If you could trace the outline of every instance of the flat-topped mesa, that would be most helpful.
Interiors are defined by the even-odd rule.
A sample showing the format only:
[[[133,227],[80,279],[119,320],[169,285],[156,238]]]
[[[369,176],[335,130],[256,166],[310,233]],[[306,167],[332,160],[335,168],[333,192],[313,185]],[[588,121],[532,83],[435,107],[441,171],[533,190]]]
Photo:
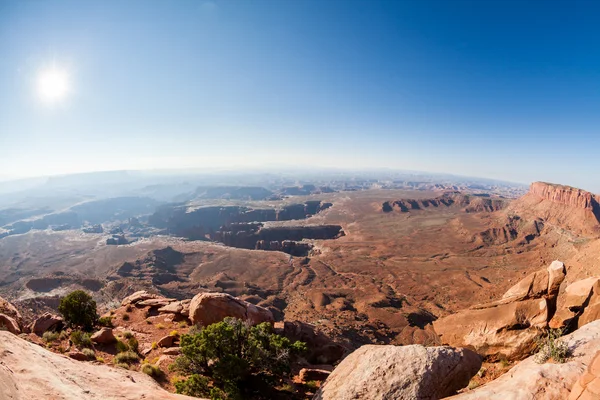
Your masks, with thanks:
[[[566,205],[582,209],[593,210],[598,207],[599,202],[597,196],[584,190],[564,185],[553,184],[544,182],[535,182],[530,185],[529,193],[543,199],[551,201],[555,203]]]

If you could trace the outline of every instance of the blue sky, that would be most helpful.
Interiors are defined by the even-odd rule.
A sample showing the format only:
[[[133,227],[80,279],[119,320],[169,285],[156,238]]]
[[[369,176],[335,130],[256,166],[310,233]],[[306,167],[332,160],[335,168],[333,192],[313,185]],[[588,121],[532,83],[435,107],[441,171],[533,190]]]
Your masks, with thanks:
[[[600,191],[600,176],[595,171],[600,140],[600,3],[591,1],[336,1],[23,1],[0,1],[0,176],[28,176],[98,170],[279,165],[354,168],[381,167],[443,172],[527,182],[541,180],[563,183]],[[39,99],[39,76],[51,67],[67,74],[69,93],[52,104]]]

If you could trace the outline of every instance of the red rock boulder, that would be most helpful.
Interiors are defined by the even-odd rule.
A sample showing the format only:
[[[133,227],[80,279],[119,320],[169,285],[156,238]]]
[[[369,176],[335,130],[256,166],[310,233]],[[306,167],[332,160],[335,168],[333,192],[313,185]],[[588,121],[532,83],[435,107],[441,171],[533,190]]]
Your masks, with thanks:
[[[241,320],[246,321],[252,325],[256,325],[263,322],[274,323],[273,314],[267,309],[257,306],[224,293],[200,293],[193,298],[190,304],[189,311],[189,317],[193,324],[200,326],[205,326],[222,321],[225,317],[233,317]]]

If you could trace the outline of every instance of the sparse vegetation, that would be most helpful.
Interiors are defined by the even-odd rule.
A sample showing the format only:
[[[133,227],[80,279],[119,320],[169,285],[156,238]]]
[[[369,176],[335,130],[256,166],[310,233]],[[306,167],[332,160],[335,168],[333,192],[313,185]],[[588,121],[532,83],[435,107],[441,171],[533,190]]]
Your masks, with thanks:
[[[152,324],[152,321],[148,319],[146,319],[145,322],[150,325]]]
[[[247,398],[252,392],[252,388],[269,386],[274,388],[282,383],[283,379],[290,375],[290,364],[293,358],[307,350],[304,342],[291,343],[287,338],[274,334],[271,324],[265,323],[252,327],[234,318],[227,318],[223,321],[213,324],[192,335],[181,335],[181,355],[170,368],[185,374],[189,377],[175,384],[177,393],[195,396],[208,396],[213,399],[230,398]]]
[[[95,360],[96,358],[96,356],[94,350],[89,348],[84,348],[82,351],[83,354],[90,360]]]
[[[305,383],[305,385],[306,387],[312,390],[317,390],[319,386],[318,382],[314,381],[309,381]]]
[[[136,352],[130,351],[124,351],[126,352],[121,352],[116,355],[113,361],[117,364],[130,364],[139,361],[139,357]]]
[[[122,341],[118,340],[115,345],[117,352],[120,353],[125,352],[130,350],[128,345]]]
[[[179,336],[179,332],[176,330],[172,330],[169,335],[174,337]]]
[[[137,353],[139,352],[139,344],[138,340],[134,337],[130,337],[127,343],[129,348],[133,351]]]
[[[74,345],[78,347],[91,347],[92,345],[91,337],[89,333],[83,332],[79,330],[76,330],[71,332],[70,338]]]
[[[140,371],[156,379],[157,378],[161,377],[163,375],[163,371],[157,366],[152,364],[143,364]]]
[[[56,341],[58,338],[59,340],[60,335],[58,332],[54,332],[48,331],[46,333],[45,331],[42,337],[44,341],[48,343]]]
[[[540,364],[552,360],[558,363],[564,363],[569,356],[569,349],[567,344],[562,340],[560,338],[564,333],[562,329],[548,329],[545,334],[538,338],[536,342],[538,349],[538,351],[535,356],[535,361]]]
[[[158,346],[157,342],[152,342],[151,347],[154,351],[156,348],[157,350]]]
[[[105,327],[111,328],[113,327],[112,318],[111,316],[107,316],[105,317],[100,317],[98,320],[98,325]]]
[[[158,323],[155,325],[157,329],[165,329],[165,325],[161,323]]]
[[[115,363],[114,366],[119,368],[128,369],[130,368],[129,364],[125,363]]]
[[[179,328],[186,328],[188,325],[186,321],[184,319],[182,322],[181,320],[178,324]]]
[[[70,326],[80,328],[86,331],[90,331],[94,326],[98,320],[96,303],[89,294],[81,290],[77,290],[72,292],[62,299],[58,308],[58,310],[62,315],[66,323]]]
[[[64,330],[60,332],[59,337],[60,340],[64,340],[69,338],[69,333],[65,330]]]
[[[122,318],[124,322],[125,321],[129,321],[130,318],[129,314],[123,314]]]
[[[134,337],[133,333],[129,331],[127,331],[123,333],[123,337],[127,339],[130,339]]]

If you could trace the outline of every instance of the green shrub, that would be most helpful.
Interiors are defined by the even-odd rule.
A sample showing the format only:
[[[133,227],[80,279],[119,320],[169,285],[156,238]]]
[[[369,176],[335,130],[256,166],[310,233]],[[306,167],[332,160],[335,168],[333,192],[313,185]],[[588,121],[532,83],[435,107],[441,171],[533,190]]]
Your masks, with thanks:
[[[271,324],[265,323],[250,327],[242,321],[228,317],[224,321],[213,324],[192,335],[184,334],[181,338],[181,355],[170,368],[189,375],[188,379],[178,382],[175,386],[178,393],[196,396],[209,396],[214,399],[226,397],[245,398],[249,395],[249,388],[268,385],[274,387],[281,384],[284,378],[290,376],[290,366],[292,359],[307,350],[304,342],[291,343],[289,339],[273,333]]]
[[[65,321],[69,326],[76,327],[89,331],[94,327],[98,319],[96,303],[89,294],[81,290],[77,290],[64,297],[61,301],[58,310],[62,315]]]
[[[115,345],[117,352],[120,353],[125,352],[130,350],[129,346],[125,343],[119,340],[118,340]]]
[[[128,341],[127,343],[130,349],[135,352],[138,353],[139,351],[139,344],[138,340],[134,337],[131,337]]]
[[[111,316],[107,316],[105,317],[100,317],[98,320],[98,325],[105,327],[111,328],[113,327],[112,318]]]
[[[47,331],[46,333],[45,331],[42,337],[45,342],[47,342],[47,343],[56,341],[59,337],[61,335],[57,332],[53,332]]]
[[[563,340],[559,339],[564,333],[562,329],[548,329],[544,335],[537,339],[536,343],[538,348],[538,352],[534,358],[537,363],[544,363],[550,359],[558,363],[564,363],[569,356],[569,349],[567,344]]]
[[[318,389],[319,385],[316,381],[309,381],[305,383],[305,385],[306,387],[312,390],[314,390]]]
[[[123,314],[122,318],[124,322],[125,321],[128,321],[130,318],[129,314]]]
[[[123,337],[127,339],[130,339],[134,337],[133,333],[129,331],[127,331],[123,333]]]
[[[162,377],[163,373],[161,369],[155,365],[146,363],[142,365],[141,370],[144,373],[152,377],[157,378]]]
[[[95,351],[89,348],[84,348],[82,351],[83,354],[90,360],[95,360],[96,358]]]
[[[114,366],[119,368],[128,369],[130,368],[129,364],[125,363],[115,363]]]
[[[64,330],[60,332],[59,338],[60,340],[64,340],[69,338],[69,333],[65,330]]]
[[[91,337],[89,333],[86,333],[79,330],[76,330],[71,332],[70,338],[74,345],[78,347],[91,347],[92,345]]]
[[[130,364],[138,361],[139,360],[139,356],[134,352],[130,351],[126,351],[117,354],[114,359],[114,362],[117,364],[125,363],[126,364]]]

